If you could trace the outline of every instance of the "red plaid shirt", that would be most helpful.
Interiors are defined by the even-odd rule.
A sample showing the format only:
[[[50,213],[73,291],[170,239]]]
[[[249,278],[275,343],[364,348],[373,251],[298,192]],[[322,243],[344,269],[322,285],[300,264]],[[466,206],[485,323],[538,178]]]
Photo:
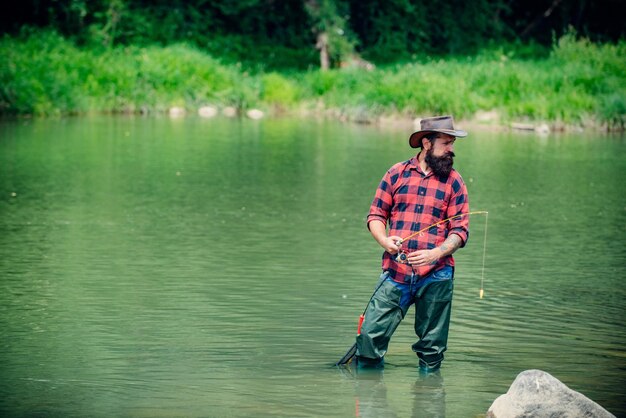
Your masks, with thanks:
[[[407,161],[398,163],[391,167],[384,176],[377,190],[367,218],[367,224],[374,220],[382,221],[389,229],[389,235],[396,235],[405,238],[418,231],[440,221],[469,211],[468,195],[465,183],[458,172],[453,169],[447,178],[439,178],[432,173],[426,174],[420,169],[416,156]],[[469,216],[463,216],[434,227],[403,243],[400,249],[408,253],[423,249],[431,249],[441,245],[451,232],[462,238],[462,247],[466,243],[469,233]],[[451,255],[441,258],[435,265],[415,267],[395,261],[396,256],[385,251],[382,261],[382,270],[387,270],[395,281],[402,283],[410,279],[413,272],[420,277],[445,266],[454,266],[454,259]]]

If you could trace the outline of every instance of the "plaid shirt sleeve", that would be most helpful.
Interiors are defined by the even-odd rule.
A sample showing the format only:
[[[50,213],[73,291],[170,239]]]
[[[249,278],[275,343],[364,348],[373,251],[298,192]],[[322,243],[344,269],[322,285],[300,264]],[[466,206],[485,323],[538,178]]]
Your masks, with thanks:
[[[451,185],[452,189],[452,194],[449,203],[448,209],[446,214],[446,218],[453,217],[457,215],[469,213],[469,205],[468,194],[466,186],[460,175],[457,174],[453,180]],[[461,217],[451,220],[449,224],[449,234],[457,234],[462,240],[461,247],[464,247],[469,237],[469,216],[461,216]]]
[[[369,230],[369,223],[374,220],[379,220],[386,226],[391,213],[391,209],[393,204],[392,187],[392,174],[393,168],[385,173],[377,189],[367,217],[367,225]]]

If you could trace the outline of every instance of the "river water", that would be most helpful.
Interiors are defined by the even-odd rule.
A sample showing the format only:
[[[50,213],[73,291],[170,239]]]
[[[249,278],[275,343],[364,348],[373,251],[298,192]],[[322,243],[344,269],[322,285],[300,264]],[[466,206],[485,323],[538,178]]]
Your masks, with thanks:
[[[412,157],[407,131],[316,120],[171,119],[120,117],[90,117],[70,119],[3,121],[0,130],[0,416],[127,417],[364,416],[481,417],[498,395],[505,393],[517,374],[528,369],[542,369],[619,416],[626,416],[626,331],[624,325],[626,302],[626,139],[592,134],[547,136],[474,131],[456,143],[456,165],[469,187],[471,210],[489,210],[488,225],[484,215],[472,216],[469,244],[457,253],[455,294],[448,352],[440,373],[420,376],[413,351],[412,309],[393,337],[384,373],[356,373],[331,367],[353,343],[358,319],[377,281],[381,252],[363,224],[377,184],[389,165]],[[487,230],[483,299],[479,299],[485,226]]]

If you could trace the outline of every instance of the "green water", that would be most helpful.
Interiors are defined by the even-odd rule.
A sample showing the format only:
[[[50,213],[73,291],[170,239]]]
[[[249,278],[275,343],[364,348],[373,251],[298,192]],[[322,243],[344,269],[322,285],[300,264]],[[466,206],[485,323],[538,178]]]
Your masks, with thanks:
[[[589,134],[546,137],[475,131],[456,144],[456,165],[469,186],[471,210],[489,210],[484,299],[479,299],[485,216],[472,217],[470,243],[457,253],[456,287],[448,353],[440,375],[419,376],[410,346],[414,342],[411,311],[392,339],[384,374],[352,374],[330,367],[353,343],[357,320],[378,277],[381,251],[365,229],[364,220],[377,183],[390,165],[411,156],[406,130],[306,120],[158,119],[154,118],[97,117],[77,119],[0,122],[0,408],[1,416],[123,417],[364,416],[481,416],[522,370],[541,368],[619,416],[626,416],[626,332],[624,325],[626,302],[626,139]]]

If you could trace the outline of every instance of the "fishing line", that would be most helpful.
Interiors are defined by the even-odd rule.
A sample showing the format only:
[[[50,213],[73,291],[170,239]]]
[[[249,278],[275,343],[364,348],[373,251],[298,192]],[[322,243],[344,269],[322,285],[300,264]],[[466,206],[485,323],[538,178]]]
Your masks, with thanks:
[[[481,282],[479,294],[479,298],[482,299],[484,295],[484,280],[485,266],[486,250],[487,238],[488,216],[488,212],[485,211],[485,226],[484,230],[483,251],[482,263]]]

